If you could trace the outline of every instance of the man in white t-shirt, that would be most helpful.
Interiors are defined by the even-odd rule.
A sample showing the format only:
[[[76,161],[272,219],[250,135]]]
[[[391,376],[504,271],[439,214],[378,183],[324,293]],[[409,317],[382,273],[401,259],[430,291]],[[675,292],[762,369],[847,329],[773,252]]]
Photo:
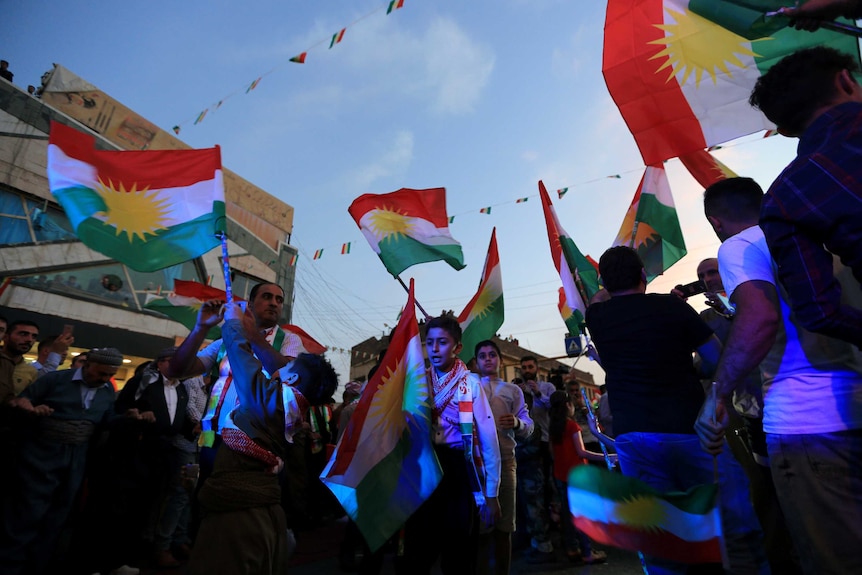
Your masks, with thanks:
[[[736,314],[715,375],[715,383],[695,426],[705,449],[713,453],[722,448],[720,440],[727,423],[726,410],[733,392],[750,371],[759,367],[764,381],[764,425],[773,480],[804,573],[862,573],[862,513],[862,376],[862,353],[850,343],[803,330],[792,315],[785,290],[778,283],[776,270],[758,221],[763,191],[751,178],[729,178],[709,187],[703,196],[706,216],[722,243],[718,256],[720,273]],[[860,308],[862,293],[849,271],[835,257],[835,277],[842,285],[842,298],[849,304]]]

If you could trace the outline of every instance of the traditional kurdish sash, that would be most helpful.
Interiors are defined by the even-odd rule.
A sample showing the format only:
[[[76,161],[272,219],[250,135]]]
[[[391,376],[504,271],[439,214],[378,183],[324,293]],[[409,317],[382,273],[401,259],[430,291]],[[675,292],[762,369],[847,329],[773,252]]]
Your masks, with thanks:
[[[468,381],[469,372],[463,362],[456,358],[453,368],[440,379],[432,366],[431,372],[432,386],[434,393],[434,415],[438,418],[442,417],[443,410],[453,397],[458,401],[459,417],[457,424],[461,433],[463,449],[471,488],[477,506],[484,506],[485,502],[483,482],[480,478],[479,470],[482,464],[481,457],[474,454],[474,447],[478,442],[475,435],[473,411],[473,397]]]
[[[221,433],[224,443],[232,450],[257,460],[268,466],[266,471],[270,474],[276,474],[280,472],[284,463],[282,459],[272,452],[262,447],[256,443],[245,433],[241,429],[229,427],[222,430]]]
[[[201,422],[202,431],[198,441],[200,447],[213,447],[215,436],[220,433],[218,424],[223,407],[223,403],[233,379],[224,343],[222,343],[218,353],[216,363],[218,367],[218,377],[212,388],[208,398],[205,412]],[[280,352],[285,336],[284,331],[277,326],[267,332],[266,339]],[[263,369],[264,376],[270,377],[267,371]],[[228,407],[231,411],[237,405],[233,405]]]

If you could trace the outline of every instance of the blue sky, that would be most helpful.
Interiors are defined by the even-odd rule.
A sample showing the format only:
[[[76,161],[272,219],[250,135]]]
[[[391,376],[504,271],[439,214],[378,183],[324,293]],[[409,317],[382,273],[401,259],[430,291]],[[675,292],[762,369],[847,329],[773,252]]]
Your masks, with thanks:
[[[352,200],[364,193],[386,193],[401,188],[446,187],[452,235],[462,243],[467,267],[458,272],[439,262],[412,267],[401,276],[416,279],[417,299],[432,315],[448,308],[460,312],[477,288],[492,228],[497,227],[507,313],[499,335],[517,337],[522,345],[546,356],[563,356],[565,327],[556,308],[559,280],[550,255],[536,182],[542,179],[551,193],[561,223],[583,252],[597,258],[611,245],[643,172],[643,161],[601,77],[601,60],[605,2],[596,0],[406,0],[404,8],[385,16],[386,0],[329,0],[325,2],[156,0],[145,4],[101,1],[82,3],[32,0],[5,3],[0,33],[5,40],[0,56],[9,61],[17,85],[36,84],[53,62],[61,64],[163,128],[182,125],[181,139],[193,147],[221,146],[225,166],[296,208],[292,244],[299,248],[294,322],[326,345],[347,349],[368,337],[387,333],[407,298],[402,288],[385,270],[346,211]],[[676,159],[666,164],[689,255],[649,285],[648,291],[668,292],[674,284],[694,281],[698,261],[716,254],[718,242],[702,214],[701,190]],[[752,176],[766,187],[794,155],[795,141],[756,134],[731,143],[714,154],[740,175]],[[349,355],[337,352],[328,354],[345,380]],[[191,124],[199,112],[223,99],[225,103],[196,126]],[[329,38],[347,26],[343,42],[329,50]],[[601,370],[584,358],[577,365],[601,377]],[[289,63],[289,58],[308,50],[304,65]],[[264,78],[252,93],[244,89],[260,75]],[[552,191],[564,187],[571,189],[560,201]],[[345,242],[352,242],[350,255],[339,254]],[[312,262],[313,251],[323,248],[323,258]],[[478,211],[492,205],[490,216]]]

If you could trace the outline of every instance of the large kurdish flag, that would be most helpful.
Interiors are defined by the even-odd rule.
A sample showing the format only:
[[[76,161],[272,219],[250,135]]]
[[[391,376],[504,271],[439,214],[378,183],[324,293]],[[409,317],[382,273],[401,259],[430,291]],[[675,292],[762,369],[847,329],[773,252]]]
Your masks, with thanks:
[[[647,167],[613,245],[626,245],[635,249],[643,260],[648,282],[662,274],[672,265],[681,259],[687,252],[669,184],[663,165],[659,165]]]
[[[751,19],[752,12],[759,15],[787,4],[786,0],[747,0],[743,4],[763,8],[754,11],[727,0],[609,0],[606,14],[603,59],[603,73],[610,93],[635,139],[647,166],[774,126],[747,102],[757,78],[783,57],[802,48],[825,44],[860,57],[856,38],[825,30],[813,33],[784,28],[764,37],[757,34],[756,22]]]
[[[433,449],[431,438],[431,408],[422,347],[415,314],[414,283],[411,278],[408,300],[380,366],[366,387],[344,433],[320,478],[340,502],[345,511],[355,523],[372,551],[379,549],[405,522],[410,515],[430,496],[442,478],[442,471]]]
[[[403,188],[389,194],[365,194],[355,199],[349,208],[349,212],[374,250],[392,275],[396,276],[412,265],[439,260],[443,260],[457,270],[464,268],[463,255],[460,244],[450,235],[447,219],[445,188],[438,188],[419,190]]]
[[[538,185],[545,217],[552,258],[561,278],[562,290],[558,307],[570,334],[574,336],[581,333],[588,300],[599,290],[597,270],[580,251],[574,242],[561,226],[543,182],[539,181]]]
[[[504,322],[504,306],[501,270],[496,238],[496,228],[494,227],[479,287],[476,293],[458,317],[458,321],[462,329],[462,351],[459,357],[466,362],[473,357],[475,345],[481,341],[492,339]]]
[[[719,510],[717,504],[718,485],[700,485],[685,492],[661,493],[637,479],[589,465],[580,465],[570,472],[568,492],[571,512],[576,527],[596,542],[632,551],[640,551],[646,554],[686,563],[722,563],[722,530]]]
[[[219,147],[197,150],[104,151],[95,149],[92,137],[62,124],[52,122],[48,151],[48,174],[50,189],[65,211],[78,237],[85,245],[138,271],[147,272],[158,270],[198,257],[220,244],[214,233],[224,230],[225,218],[224,191]]]

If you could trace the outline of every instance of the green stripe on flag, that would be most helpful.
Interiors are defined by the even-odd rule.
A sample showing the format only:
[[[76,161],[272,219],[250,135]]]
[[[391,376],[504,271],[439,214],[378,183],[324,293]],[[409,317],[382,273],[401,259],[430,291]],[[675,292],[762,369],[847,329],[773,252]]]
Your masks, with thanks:
[[[388,271],[394,276],[398,275],[405,269],[415,264],[443,260],[457,270],[464,268],[462,247],[457,243],[429,245],[407,236],[399,235],[390,235],[379,243],[380,257]]]

